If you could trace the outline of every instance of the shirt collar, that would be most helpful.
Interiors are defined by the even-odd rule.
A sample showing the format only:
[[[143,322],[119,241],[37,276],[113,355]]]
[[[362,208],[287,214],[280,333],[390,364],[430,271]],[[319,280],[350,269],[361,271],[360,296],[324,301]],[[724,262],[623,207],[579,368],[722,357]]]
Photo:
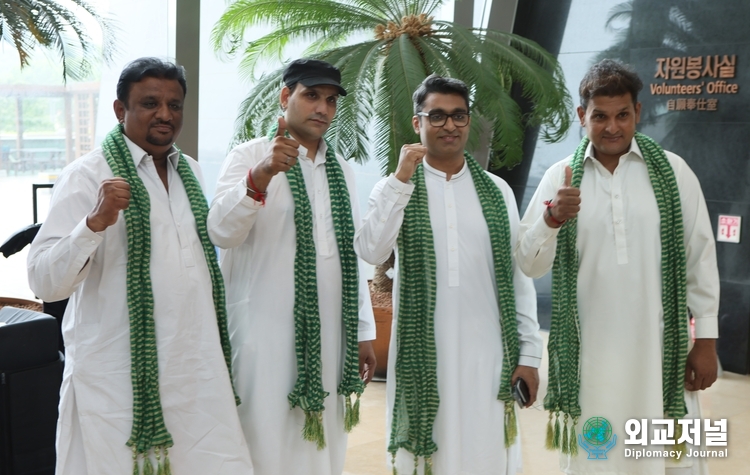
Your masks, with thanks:
[[[314,162],[316,165],[320,163],[325,163],[326,159],[327,145],[326,140],[320,139]],[[300,144],[298,149],[299,157],[302,157],[303,159],[310,160],[307,155],[308,153],[308,149]]]
[[[144,150],[130,139],[123,133],[123,137],[133,159],[135,167],[137,168],[142,160],[146,157],[150,155]],[[172,144],[168,157],[167,157],[169,161],[176,170],[179,158],[179,152],[176,147]]]
[[[623,155],[620,160],[621,161],[631,156],[639,158],[644,161],[643,155],[634,137],[631,140],[630,150]],[[590,141],[586,149],[584,158],[584,162],[589,159],[595,160],[594,153],[593,142]]]
[[[430,165],[427,160],[423,160],[422,163],[424,167],[425,171],[439,177],[443,180],[445,180],[447,175],[446,173],[435,168]],[[463,165],[460,171],[452,175],[450,181],[458,179],[465,175],[468,168],[468,166],[465,159]]]

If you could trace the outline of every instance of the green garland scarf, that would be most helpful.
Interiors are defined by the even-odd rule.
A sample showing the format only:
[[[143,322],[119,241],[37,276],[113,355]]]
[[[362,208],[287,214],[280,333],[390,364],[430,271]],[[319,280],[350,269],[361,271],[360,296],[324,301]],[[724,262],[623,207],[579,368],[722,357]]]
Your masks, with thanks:
[[[665,415],[672,418],[680,418],[686,414],[683,380],[687,354],[686,264],[683,223],[679,192],[674,172],[662,148],[652,139],[640,133],[635,133],[635,140],[643,154],[660,213],[662,288],[662,302],[664,315],[663,356],[663,403]],[[549,384],[543,407],[550,412],[547,430],[546,447],[574,456],[578,453],[575,429],[582,412],[579,404],[580,376],[580,332],[577,297],[578,255],[576,246],[577,234],[577,218],[566,220],[558,235],[556,255],[553,266],[552,295],[553,306],[548,348],[549,356]],[[584,138],[579,145],[570,164],[572,171],[572,187],[580,187],[584,169],[583,165],[589,138]],[[562,428],[560,422],[560,412],[563,416]],[[573,418],[569,428],[568,418]]]
[[[298,374],[293,390],[287,397],[292,408],[299,407],[305,412],[305,422],[302,433],[304,439],[316,443],[319,450],[325,448],[325,438],[322,420],[325,398],[330,394],[323,389],[319,312],[315,246],[313,238],[312,210],[299,160],[285,175],[289,183],[294,201],[294,221],[296,232],[294,321],[295,319],[295,344]],[[348,432],[359,423],[360,397],[366,387],[359,376],[358,324],[359,321],[358,262],[353,246],[354,228],[350,198],[343,171],[330,144],[326,143],[327,148],[325,165],[330,194],[331,211],[341,264],[342,278],[342,316],[345,334],[345,356],[342,379],[337,389],[337,394],[345,396],[345,407],[344,429]],[[275,135],[278,125],[268,133],[269,140]],[[352,406],[351,395],[356,394],[356,401]]]
[[[434,315],[436,300],[436,260],[423,167],[419,165],[412,178],[415,188],[406,208],[398,241],[400,288],[398,323],[397,357],[395,367],[396,388],[390,439],[388,450],[392,455],[395,474],[395,457],[399,448],[403,448],[415,455],[415,470],[420,456],[425,458],[425,475],[431,474],[431,456],[438,448],[432,438],[433,426],[439,403],[437,383],[437,359],[434,335]],[[478,163],[469,154],[464,153],[490,234],[498,297],[503,349],[503,364],[498,399],[505,403],[505,446],[510,448],[518,434],[511,387],[511,376],[519,361],[519,347],[512,268],[510,230],[506,205],[501,191]]]
[[[155,472],[148,454],[153,449],[157,459],[157,475],[172,475],[167,449],[173,445],[173,440],[165,425],[160,398],[156,336],[153,310],[154,304],[150,272],[151,257],[150,206],[149,194],[137,173],[133,159],[123,136],[123,125],[118,125],[106,136],[102,145],[105,157],[115,177],[122,177],[131,185],[131,203],[124,213],[128,242],[127,279],[127,296],[130,326],[131,360],[131,376],[133,395],[133,424],[130,438],[126,444],[133,450],[133,474],[151,475]],[[208,204],[199,183],[183,155],[180,151],[177,171],[184,185],[196,223],[212,282],[213,298],[222,349],[231,381],[231,349],[227,326],[224,285],[215,250],[208,236],[207,227]],[[138,455],[143,457],[142,471],[139,472]],[[241,402],[235,393],[236,404]]]

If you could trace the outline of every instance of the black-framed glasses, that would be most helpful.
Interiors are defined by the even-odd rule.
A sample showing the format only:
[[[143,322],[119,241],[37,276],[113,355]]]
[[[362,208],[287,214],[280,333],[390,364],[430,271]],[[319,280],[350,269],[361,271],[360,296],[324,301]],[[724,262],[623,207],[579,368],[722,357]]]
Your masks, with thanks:
[[[437,127],[441,127],[445,125],[448,118],[451,118],[453,123],[457,127],[463,127],[469,124],[470,112],[461,112],[450,114],[439,112],[428,113],[422,112],[417,112],[418,116],[428,117],[430,125]]]

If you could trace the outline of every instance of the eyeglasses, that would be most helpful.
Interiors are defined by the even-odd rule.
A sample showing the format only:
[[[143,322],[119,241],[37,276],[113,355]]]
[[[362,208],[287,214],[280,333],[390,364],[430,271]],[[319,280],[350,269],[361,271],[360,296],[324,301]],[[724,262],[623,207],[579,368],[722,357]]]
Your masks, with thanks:
[[[441,127],[445,125],[448,118],[452,118],[453,124],[457,127],[463,127],[469,124],[470,112],[461,112],[450,114],[439,112],[432,113],[418,112],[418,116],[428,117],[430,125],[437,127]]]

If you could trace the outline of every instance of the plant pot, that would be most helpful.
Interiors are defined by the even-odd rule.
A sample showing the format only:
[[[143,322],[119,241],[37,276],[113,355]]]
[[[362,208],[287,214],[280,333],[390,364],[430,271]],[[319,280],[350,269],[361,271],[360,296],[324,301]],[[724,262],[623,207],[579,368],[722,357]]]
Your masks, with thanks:
[[[387,376],[388,358],[389,343],[391,334],[392,314],[392,307],[373,307],[374,316],[377,335],[376,339],[373,343],[373,347],[377,361],[377,365],[374,378],[378,380],[385,380]]]
[[[12,307],[36,311],[41,313],[43,308],[42,303],[36,301],[24,299],[10,298],[4,297],[0,297],[0,308],[8,306],[8,307]]]

